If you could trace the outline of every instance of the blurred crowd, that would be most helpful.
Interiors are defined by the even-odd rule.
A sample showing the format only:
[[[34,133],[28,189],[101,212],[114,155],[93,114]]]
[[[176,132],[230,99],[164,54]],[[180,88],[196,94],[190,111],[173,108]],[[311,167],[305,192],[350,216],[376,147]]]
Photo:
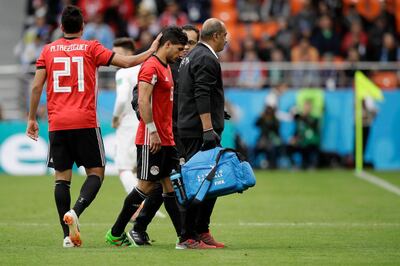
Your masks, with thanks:
[[[84,39],[97,39],[106,47],[111,48],[115,38],[129,36],[135,40],[138,54],[147,49],[155,36],[163,27],[174,24],[180,26],[190,23],[199,27],[208,17],[216,17],[224,21],[229,33],[229,42],[224,51],[219,54],[220,62],[241,62],[232,69],[223,69],[224,85],[228,87],[250,88],[254,89],[266,87],[272,88],[265,102],[265,109],[261,114],[255,125],[260,133],[257,143],[253,150],[248,150],[239,137],[231,138],[234,146],[249,156],[254,165],[262,167],[276,168],[282,165],[282,157],[293,167],[315,168],[324,161],[319,148],[320,136],[320,121],[322,111],[317,115],[310,110],[315,109],[315,101],[306,101],[293,112],[286,114],[279,112],[277,107],[280,95],[290,88],[315,87],[323,88],[352,87],[353,79],[356,68],[348,68],[343,71],[326,68],[319,70],[303,68],[289,70],[279,67],[265,67],[264,62],[281,63],[300,63],[307,62],[332,65],[338,62],[345,62],[353,64],[360,62],[398,62],[400,58],[399,34],[400,26],[400,0],[145,0],[30,0],[26,1],[25,20],[22,37],[15,49],[19,62],[27,68],[34,64],[44,45],[61,37],[62,33],[59,27],[61,11],[65,5],[72,4],[77,5],[82,9],[85,19]],[[279,133],[281,121],[295,121],[295,132],[289,140],[282,140]],[[385,83],[389,73],[394,81],[390,86],[398,87],[398,70],[384,73]],[[376,111],[364,104],[364,114],[370,114],[369,121]],[[370,123],[363,122],[367,136]],[[370,73],[372,77],[382,72]],[[101,86],[105,88],[114,86]]]
[[[29,64],[35,61],[43,45],[60,37],[62,33],[59,28],[60,13],[66,4],[75,4],[82,8],[86,23],[83,39],[97,39],[106,47],[111,48],[115,37],[129,36],[135,39],[139,52],[148,47],[152,39],[163,26],[174,24],[181,26],[188,23],[198,25],[211,16],[216,16],[226,21],[231,37],[231,43],[221,56],[221,61],[239,61],[252,63],[242,67],[253,75],[254,79],[244,78],[249,74],[244,71],[238,80],[239,85],[247,87],[262,85],[267,73],[251,71],[261,62],[282,62],[287,61],[298,62],[339,61],[345,60],[350,62],[365,61],[393,62],[400,60],[400,53],[396,23],[395,0],[362,0],[244,0],[173,0],[27,0],[25,13],[26,17],[22,39],[15,51],[21,64]],[[270,73],[277,81],[282,73]],[[252,84],[248,84],[248,80],[252,80]]]

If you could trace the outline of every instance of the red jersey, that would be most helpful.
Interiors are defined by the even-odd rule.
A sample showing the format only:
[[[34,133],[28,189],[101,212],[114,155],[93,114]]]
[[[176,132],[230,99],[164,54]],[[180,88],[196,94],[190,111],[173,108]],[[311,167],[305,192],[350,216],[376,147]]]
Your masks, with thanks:
[[[152,98],[152,107],[153,119],[160,137],[162,146],[174,146],[175,144],[173,136],[172,127],[173,92],[174,88],[172,73],[170,67],[159,60],[156,56],[152,56],[143,63],[139,72],[138,78],[138,82],[142,81],[153,85]],[[136,144],[140,145],[149,144],[149,134],[144,122],[141,118],[140,120],[136,138]]]
[[[97,67],[111,64],[113,52],[103,46],[97,41],[89,41],[78,38],[68,39],[62,38],[45,46],[40,55],[35,66],[39,69],[45,67],[47,75],[47,105],[49,125],[49,131],[85,128],[92,128],[99,127],[96,110],[97,100]]]

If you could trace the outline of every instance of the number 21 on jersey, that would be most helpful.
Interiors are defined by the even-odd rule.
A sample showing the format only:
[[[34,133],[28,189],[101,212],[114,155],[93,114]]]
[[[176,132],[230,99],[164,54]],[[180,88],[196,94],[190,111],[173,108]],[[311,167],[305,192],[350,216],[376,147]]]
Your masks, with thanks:
[[[73,63],[77,63],[77,67],[78,91],[80,92],[84,92],[84,64],[83,57],[54,57],[54,63],[60,63],[64,64],[64,66],[63,70],[57,70],[53,71],[53,86],[54,92],[58,93],[59,92],[71,92],[72,90],[70,86],[60,86],[59,76],[60,77],[70,77],[71,75],[71,64]]]

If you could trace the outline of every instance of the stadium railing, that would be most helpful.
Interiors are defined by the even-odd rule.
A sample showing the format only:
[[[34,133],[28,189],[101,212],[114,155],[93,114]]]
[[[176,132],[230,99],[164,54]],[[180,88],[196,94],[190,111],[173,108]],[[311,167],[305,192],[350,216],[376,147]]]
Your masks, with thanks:
[[[304,62],[295,63],[291,62],[267,63],[269,62],[222,62],[222,73],[224,81],[224,86],[227,88],[259,89],[272,87],[280,83],[286,83],[289,88],[296,89],[307,87],[312,87],[321,88],[329,90],[348,89],[353,87],[353,78],[355,70],[362,70],[380,87],[387,90],[396,89],[400,83],[400,63],[360,62],[353,63],[344,61],[338,62],[332,61],[316,63]],[[0,106],[2,113],[3,119],[21,119],[25,118],[29,102],[30,85],[34,75],[35,67],[31,66],[25,68],[19,65],[4,65],[0,67]],[[105,68],[101,67],[99,71],[99,87],[106,90],[112,90],[116,87],[114,78],[115,68]]]

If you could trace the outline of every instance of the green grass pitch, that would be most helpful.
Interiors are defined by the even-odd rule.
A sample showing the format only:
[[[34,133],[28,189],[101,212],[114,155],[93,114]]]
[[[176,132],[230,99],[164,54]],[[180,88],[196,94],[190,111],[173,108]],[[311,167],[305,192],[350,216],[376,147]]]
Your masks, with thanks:
[[[212,219],[212,231],[216,238],[226,243],[227,248],[218,250],[174,250],[176,238],[169,218],[163,219],[155,218],[148,231],[150,238],[154,240],[152,247],[140,248],[117,248],[106,245],[104,235],[115,219],[121,207],[125,194],[117,177],[107,177],[97,198],[81,217],[81,233],[84,242],[82,248],[63,249],[61,229],[59,225],[53,195],[53,176],[31,177],[14,177],[0,174],[0,265],[208,265],[400,265],[400,196],[356,178],[351,171],[329,170],[309,172],[269,171],[256,172],[257,185],[244,193],[222,197],[217,202]],[[400,173],[378,173],[374,174],[400,187]],[[71,193],[73,203],[85,178],[76,175],[73,180]]]

